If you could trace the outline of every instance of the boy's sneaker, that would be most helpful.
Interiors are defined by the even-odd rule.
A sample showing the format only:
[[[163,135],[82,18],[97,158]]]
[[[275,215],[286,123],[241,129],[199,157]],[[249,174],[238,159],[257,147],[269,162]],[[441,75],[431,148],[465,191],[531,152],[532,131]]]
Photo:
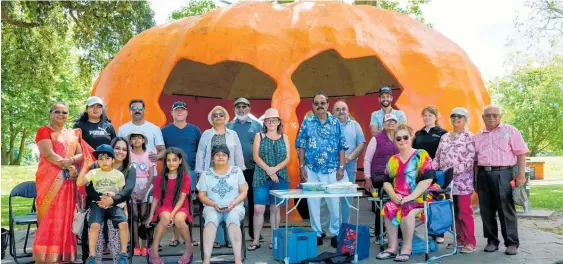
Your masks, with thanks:
[[[128,264],[127,260],[128,256],[128,254],[126,253],[121,253],[117,263],[120,264]]]
[[[94,256],[89,256],[86,263],[89,264],[96,264],[96,257]]]
[[[141,254],[141,248],[134,248],[134,250],[133,251],[135,256],[140,256]]]

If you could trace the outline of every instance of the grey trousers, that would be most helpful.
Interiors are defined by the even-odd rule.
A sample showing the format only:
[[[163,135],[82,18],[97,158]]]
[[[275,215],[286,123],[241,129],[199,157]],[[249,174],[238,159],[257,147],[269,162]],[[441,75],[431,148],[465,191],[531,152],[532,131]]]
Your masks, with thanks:
[[[489,171],[479,168],[477,183],[477,187],[479,198],[480,213],[483,224],[484,235],[489,244],[494,244],[498,246],[500,242],[498,235],[498,229],[496,217],[497,212],[500,221],[501,233],[506,247],[511,246],[519,246],[516,211],[512,195],[512,190],[510,183],[513,177],[513,169],[506,169],[498,171]]]

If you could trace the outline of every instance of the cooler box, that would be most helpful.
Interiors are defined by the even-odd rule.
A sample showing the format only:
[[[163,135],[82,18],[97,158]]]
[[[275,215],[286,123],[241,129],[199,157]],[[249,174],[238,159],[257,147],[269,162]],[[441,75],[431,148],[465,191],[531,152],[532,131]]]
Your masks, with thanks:
[[[317,256],[317,237],[316,232],[301,228],[295,227],[297,228],[288,228],[288,251],[289,263],[299,263],[306,259],[312,258]],[[273,248],[272,252],[273,256],[276,260],[283,261],[285,254],[285,228],[279,228],[274,230]]]

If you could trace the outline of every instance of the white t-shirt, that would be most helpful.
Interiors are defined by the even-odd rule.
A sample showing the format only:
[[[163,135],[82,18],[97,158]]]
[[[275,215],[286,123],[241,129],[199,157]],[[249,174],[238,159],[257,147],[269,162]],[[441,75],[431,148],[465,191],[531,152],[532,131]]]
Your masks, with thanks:
[[[147,139],[146,146],[146,151],[149,152],[158,153],[156,146],[160,145],[164,146],[165,145],[161,131],[161,129],[157,126],[146,120],[143,125],[136,125],[131,122],[126,123],[119,127],[118,131],[117,136],[126,138],[134,131],[142,131]],[[154,175],[156,175],[156,165],[154,168]]]
[[[221,207],[228,207],[236,198],[239,194],[239,185],[246,183],[242,170],[236,166],[231,166],[231,167],[228,173],[224,175],[218,175],[210,168],[201,174],[197,187],[198,190],[207,192],[207,197]],[[245,206],[241,203],[237,206]]]

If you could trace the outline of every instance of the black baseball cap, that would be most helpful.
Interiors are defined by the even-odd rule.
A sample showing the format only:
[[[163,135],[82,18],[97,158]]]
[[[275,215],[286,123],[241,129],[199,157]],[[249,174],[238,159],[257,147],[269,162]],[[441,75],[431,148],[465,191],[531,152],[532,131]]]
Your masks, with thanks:
[[[94,152],[93,153],[94,157],[97,159],[100,154],[106,154],[112,158],[115,158],[115,154],[113,149],[110,145],[106,144],[101,144],[103,145],[98,146]]]
[[[392,95],[392,89],[388,86],[384,86],[380,88],[379,91],[379,95],[382,95],[383,93],[387,93],[391,95]]]
[[[187,109],[187,105],[183,102],[182,101],[178,101],[174,103],[173,102],[172,109],[173,110],[174,110],[178,108],[182,108]]]

